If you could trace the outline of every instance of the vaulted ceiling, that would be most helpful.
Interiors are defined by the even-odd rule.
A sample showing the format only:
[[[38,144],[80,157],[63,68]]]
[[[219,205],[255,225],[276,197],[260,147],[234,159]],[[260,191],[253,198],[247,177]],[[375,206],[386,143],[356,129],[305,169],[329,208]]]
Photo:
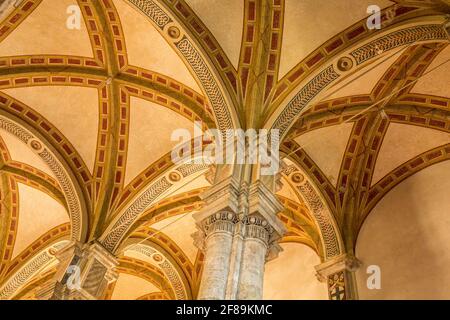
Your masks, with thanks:
[[[119,281],[109,289],[106,298],[131,299],[179,299],[196,297],[204,257],[190,238],[196,227],[191,215],[203,207],[200,194],[211,186],[204,176],[209,166],[196,164],[174,165],[170,159],[172,131],[181,127],[194,132],[194,121],[202,121],[205,128],[257,128],[279,129],[282,135],[282,186],[277,195],[286,208],[279,216],[290,230],[282,242],[306,245],[323,261],[334,254],[354,250],[360,228],[378,202],[405,179],[432,165],[450,159],[450,51],[445,14],[450,12],[447,1],[376,1],[383,10],[383,26],[379,31],[366,28],[367,7],[375,1],[344,0],[27,0],[4,1],[0,9],[0,184],[1,200],[0,227],[0,298],[33,298],[36,288],[48,281],[57,269],[53,252],[71,240],[98,240],[119,257]],[[66,27],[73,4],[81,9],[80,29]],[[327,238],[323,231],[329,226],[336,237]],[[175,281],[166,275],[175,270]]]

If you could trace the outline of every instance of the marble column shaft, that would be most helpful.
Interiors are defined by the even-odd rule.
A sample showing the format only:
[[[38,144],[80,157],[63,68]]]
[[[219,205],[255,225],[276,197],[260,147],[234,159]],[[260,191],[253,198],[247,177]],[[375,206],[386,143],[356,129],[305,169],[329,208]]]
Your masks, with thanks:
[[[204,222],[203,229],[205,233],[203,246],[205,254],[205,261],[198,299],[203,300],[255,300],[262,299],[264,271],[268,255],[268,248],[273,247],[278,251],[279,247],[272,238],[274,230],[262,217],[256,215],[240,217],[231,212],[224,211],[211,216]]]

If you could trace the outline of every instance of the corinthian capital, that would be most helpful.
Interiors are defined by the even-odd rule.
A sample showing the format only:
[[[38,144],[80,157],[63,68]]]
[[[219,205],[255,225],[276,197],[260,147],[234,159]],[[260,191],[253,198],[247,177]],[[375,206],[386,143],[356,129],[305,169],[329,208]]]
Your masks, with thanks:
[[[327,280],[329,276],[342,271],[354,272],[360,267],[361,263],[354,255],[343,254],[315,267],[317,273],[316,276],[319,280],[323,282]]]
[[[229,211],[221,211],[207,217],[201,224],[202,229],[206,236],[214,232],[219,231],[231,233],[234,233],[236,223],[238,223],[239,219],[236,213]]]

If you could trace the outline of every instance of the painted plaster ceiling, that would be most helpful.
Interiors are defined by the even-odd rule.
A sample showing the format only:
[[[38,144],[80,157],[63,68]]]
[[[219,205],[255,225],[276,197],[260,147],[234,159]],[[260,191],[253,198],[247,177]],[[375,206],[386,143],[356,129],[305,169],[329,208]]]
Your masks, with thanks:
[[[120,256],[119,280],[105,298],[120,299],[165,299],[174,297],[169,280],[153,256],[160,253],[176,269],[188,295],[196,296],[204,257],[194,244],[192,235],[197,230],[192,214],[202,209],[201,193],[211,187],[205,176],[208,166],[191,164],[176,166],[170,161],[170,152],[177,142],[171,141],[171,133],[177,129],[194,130],[194,121],[203,121],[205,128],[236,127],[247,122],[248,109],[254,110],[262,127],[281,128],[283,135],[281,147],[283,161],[280,190],[276,193],[286,209],[279,215],[289,231],[282,243],[286,250],[278,261],[268,265],[266,298],[277,298],[277,284],[282,264],[297,263],[306,268],[320,262],[326,254],[313,211],[301,191],[299,181],[310,181],[340,227],[351,189],[358,190],[363,206],[360,213],[354,213],[358,228],[351,231],[356,235],[365,218],[381,198],[407,178],[427,167],[450,158],[450,49],[440,14],[428,6],[383,0],[376,1],[380,8],[395,11],[394,18],[380,31],[366,30],[367,8],[373,1],[349,0],[267,0],[263,15],[260,0],[170,0],[146,1],[118,0],[25,0],[15,6],[0,7],[0,175],[2,206],[0,226],[0,291],[39,252],[73,236],[87,240],[97,238]],[[383,37],[394,37],[399,45],[385,48],[359,63],[356,53],[343,68],[341,57],[346,57]],[[33,292],[56,270],[52,264],[17,287],[17,296],[33,298]],[[329,86],[312,93],[311,84],[331,64],[339,78]],[[426,23],[436,29],[431,36],[420,36],[410,43],[394,32],[405,28],[414,37]],[[67,28],[68,10],[71,5],[81,9],[80,29]],[[147,247],[158,251],[149,257],[122,246],[127,241],[133,241],[135,249],[150,238]],[[113,235],[121,216],[134,215],[126,231],[117,241]],[[80,224],[75,226],[70,197],[77,197],[80,204]],[[323,289],[301,278],[313,293],[309,298],[323,298]],[[144,3],[161,6],[161,15],[152,15]],[[156,194],[154,198],[134,212],[148,192]],[[187,52],[181,49],[187,38],[192,46]],[[296,98],[307,103],[301,107],[296,106]],[[309,99],[297,94],[313,95]]]

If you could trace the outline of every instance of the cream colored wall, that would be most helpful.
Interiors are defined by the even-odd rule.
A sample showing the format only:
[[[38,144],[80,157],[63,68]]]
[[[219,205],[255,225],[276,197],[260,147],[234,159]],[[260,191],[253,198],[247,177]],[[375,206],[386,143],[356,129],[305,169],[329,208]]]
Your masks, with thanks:
[[[118,11],[124,33],[129,63],[153,71],[166,75],[190,87],[198,92],[201,92],[196,81],[189,71],[185,64],[152,24],[150,20],[136,10],[128,2],[128,0],[114,0],[113,2]]]
[[[450,232],[450,200],[449,196],[450,184],[450,160],[435,165],[420,172],[406,180],[386,195],[370,214],[364,224],[357,241],[356,255],[364,264],[357,274],[359,293],[361,299],[450,299]],[[381,269],[381,290],[369,290],[366,285],[367,277],[366,270],[368,265],[378,265]]]
[[[315,276],[315,271],[314,267],[320,263],[320,259],[314,251],[305,245],[296,243],[281,243],[283,249],[278,258],[267,263],[264,278],[264,293],[263,298],[278,300],[284,299],[291,300],[328,300],[326,284],[319,282]]]
[[[125,180],[125,184],[127,184],[155,161],[169,152],[171,152],[173,147],[179,144],[179,141],[171,141],[171,136],[175,129],[188,129],[193,137],[194,131],[194,124],[177,113],[157,104],[139,98],[131,97],[130,102],[130,121],[129,140]]]
[[[2,90],[7,94],[24,103],[39,113],[54,125],[71,143],[77,150],[87,166],[92,171],[94,167],[97,143],[98,122],[99,120],[98,94],[97,89],[91,88],[60,86],[36,86],[38,87],[17,88]]]
[[[116,283],[111,300],[135,300],[140,297],[147,294],[160,291],[155,285],[143,279],[129,274],[121,273]]]
[[[390,123],[377,159],[372,180],[372,184],[376,183],[391,171],[413,158],[427,151],[445,144],[450,143],[450,133],[439,131],[412,125],[399,124],[395,123]]]
[[[19,162],[24,163],[42,171],[52,177],[56,179],[56,177],[52,171],[48,166],[37,154],[32,151],[32,149],[16,136],[3,129],[0,129],[0,136],[5,144],[11,158],[11,160]]]
[[[432,95],[442,96],[446,97],[450,97],[449,84],[450,86],[450,64],[447,63],[450,58],[450,46],[447,46],[430,65],[427,69],[424,74],[417,82],[414,86],[411,91],[414,93],[418,93]]]
[[[244,1],[228,0],[186,0],[188,4],[194,11],[211,32],[224,50],[233,65],[237,68],[239,60],[242,36],[242,29],[244,18]]]
[[[93,56],[92,48],[89,37],[83,17],[81,17],[80,29],[68,29],[66,23],[71,14],[67,13],[68,7],[72,5],[77,5],[77,0],[43,0],[39,6],[31,13],[29,17],[16,28],[5,40],[0,43],[0,56],[51,54],[69,55],[89,57]]]
[[[18,182],[19,202],[19,213],[18,226],[13,253],[13,258],[18,255],[41,236],[49,230],[59,225],[69,222],[69,217],[65,208],[55,200],[41,191]]]
[[[353,123],[343,123],[343,124],[322,128],[308,132],[299,136],[295,140],[319,167],[333,185],[336,185],[344,153],[353,127]]]
[[[356,1],[342,0],[285,0],[285,18],[281,60],[280,65],[280,76],[284,76],[288,72],[298,63],[322,44],[331,37],[351,26],[351,25],[368,16],[367,11],[368,6],[376,4],[382,9],[394,3],[386,0],[360,0]]]
[[[327,95],[323,100],[328,100],[355,95],[370,94],[382,77],[402,54],[404,53],[405,49],[397,51],[395,54],[387,53],[372,64],[370,64],[346,78],[336,82],[335,84],[328,89]]]
[[[183,251],[192,263],[195,263],[195,259],[197,254],[198,248],[194,245],[194,241],[191,235],[195,233],[197,229],[195,223],[195,221],[192,216],[193,213],[187,213],[187,214],[175,216],[166,219],[152,225],[151,227],[161,232],[167,236],[177,244]]]

